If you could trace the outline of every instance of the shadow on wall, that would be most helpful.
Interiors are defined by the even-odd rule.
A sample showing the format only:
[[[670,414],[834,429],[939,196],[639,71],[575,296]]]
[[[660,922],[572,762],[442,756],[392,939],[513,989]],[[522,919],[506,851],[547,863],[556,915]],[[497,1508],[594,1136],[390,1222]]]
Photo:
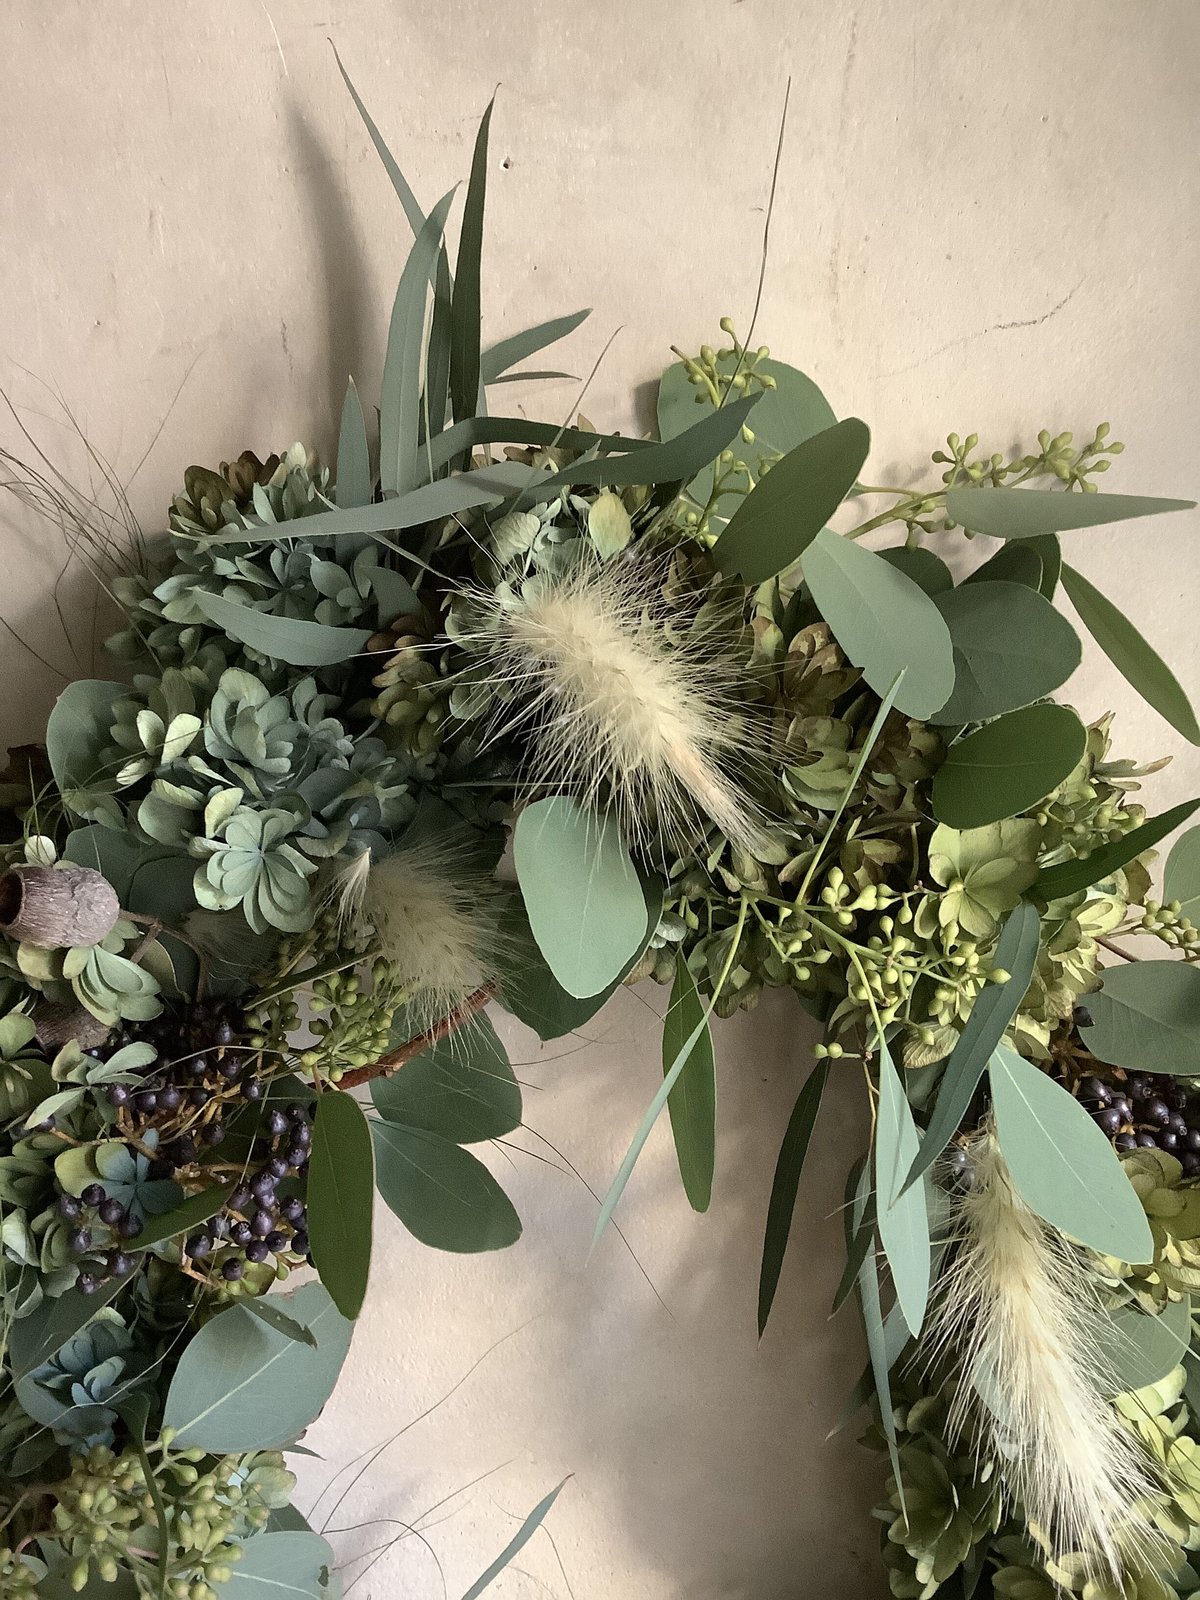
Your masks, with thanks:
[[[826,1443],[866,1357],[854,1302],[827,1316],[845,1258],[840,1207],[846,1169],[865,1139],[857,1068],[832,1081],[807,1165],[781,1285],[764,1340],[756,1338],[757,1287],[763,1226],[778,1145],[819,1034],[790,996],[773,994],[753,1013],[716,1025],[720,1142],[712,1208],[701,1218],[686,1208],[664,1123],[616,1214],[669,1311],[646,1292],[632,1299],[609,1291],[614,1269],[628,1277],[623,1246],[611,1237],[556,1312],[539,1350],[539,1365],[558,1364],[561,1379],[546,1386],[557,1402],[539,1421],[542,1446],[577,1464],[576,1483],[595,1525],[611,1527],[663,1576],[663,1593],[711,1600],[768,1600],[809,1593],[816,1572],[822,1595],[866,1597],[887,1592],[878,1557],[878,1525],[869,1518],[884,1476],[878,1460],[858,1444],[866,1413]],[[628,1052],[610,1033],[603,1044],[605,1068],[577,1056],[531,1112],[536,1126],[549,1119],[566,1130],[605,1126],[628,1138],[627,1094],[615,1106],[614,1066],[657,1053],[658,1035],[636,994],[617,998],[631,1027]],[[635,1074],[646,1099],[653,1077]],[[600,1573],[591,1572],[595,1593],[606,1593]],[[571,1155],[568,1130],[554,1140]]]

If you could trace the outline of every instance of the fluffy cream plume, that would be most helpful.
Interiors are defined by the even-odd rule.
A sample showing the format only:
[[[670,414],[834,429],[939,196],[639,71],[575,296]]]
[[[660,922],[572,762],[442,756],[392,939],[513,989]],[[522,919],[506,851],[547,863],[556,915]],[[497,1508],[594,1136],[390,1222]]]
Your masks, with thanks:
[[[473,993],[495,979],[502,945],[498,922],[503,899],[495,879],[471,863],[469,849],[456,847],[454,835],[404,846],[373,864],[365,851],[340,868],[329,895],[343,926],[369,925],[379,952],[406,995],[415,1033],[426,1029],[460,1007]]]
[[[957,1199],[959,1228],[939,1290],[927,1349],[957,1362],[959,1383],[949,1422],[953,1438],[971,1417],[977,1424],[983,1450],[1023,1508],[1027,1522],[1040,1528],[1057,1556],[1075,1552],[1094,1576],[1120,1573],[1123,1559],[1151,1559],[1162,1546],[1146,1507],[1158,1488],[1147,1454],[1120,1422],[1102,1387],[1107,1375],[1098,1328],[1103,1312],[1083,1257],[1026,1206],[1015,1190],[994,1134],[987,1130],[970,1150],[976,1185]]]
[[[534,576],[517,595],[510,590],[472,592],[465,620],[455,633],[496,692],[490,737],[520,731],[528,749],[522,779],[535,787],[560,788],[614,806],[626,838],[648,847],[658,837],[674,848],[683,847],[710,820],[733,842],[752,849],[762,841],[761,818],[742,781],[753,764],[753,729],[745,706],[735,702],[728,687],[741,670],[719,636],[720,619],[679,617],[663,601],[664,567],[661,559],[635,554],[601,563],[580,563],[566,576]]]

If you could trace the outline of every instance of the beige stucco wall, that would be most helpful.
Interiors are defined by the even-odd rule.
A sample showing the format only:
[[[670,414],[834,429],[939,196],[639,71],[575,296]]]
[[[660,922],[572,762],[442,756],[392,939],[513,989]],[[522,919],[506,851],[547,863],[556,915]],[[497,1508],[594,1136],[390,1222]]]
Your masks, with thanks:
[[[619,327],[584,405],[598,423],[643,422],[670,342],[696,347],[726,311],[748,319],[783,82],[794,81],[759,334],[874,428],[873,477],[911,472],[949,429],[978,430],[1001,449],[1044,426],[1085,428],[1106,417],[1129,446],[1110,488],[1196,495],[1200,8],[1191,0],[1016,0],[981,8],[943,0],[611,0],[606,4],[272,0],[0,0],[0,380],[53,457],[75,461],[54,392],[126,478],[135,510],[153,528],[184,465],[301,439],[329,447],[347,371],[376,393],[386,312],[408,238],[403,220],[333,67],[331,35],[426,204],[465,174],[476,120],[497,82],[484,314],[493,337],[585,304],[596,313],[568,347],[571,370],[584,374]],[[316,1430],[302,1489],[310,1501],[331,1471],[415,1418],[503,1340],[448,1401],[394,1443],[333,1521],[340,1528],[376,1515],[411,1520],[458,1487],[491,1473],[422,1523],[453,1595],[461,1594],[545,1489],[574,1472],[550,1523],[562,1563],[540,1535],[496,1588],[497,1595],[639,1600],[719,1596],[872,1596],[883,1592],[866,1511],[880,1474],[848,1437],[820,1444],[861,1361],[849,1307],[833,1325],[825,1313],[838,1272],[836,1206],[853,1139],[849,1109],[825,1122],[775,1319],[761,1348],[753,1335],[757,1253],[775,1149],[810,1043],[785,1002],[720,1029],[722,1136],[714,1211],[696,1220],[682,1202],[664,1129],[654,1137],[619,1213],[629,1249],[613,1234],[585,1266],[595,1203],[580,1180],[512,1150],[495,1156],[527,1222],[523,1243],[502,1257],[456,1260],[416,1248],[385,1213],[371,1296],[341,1388]],[[582,1040],[547,1047],[513,1036],[532,1126],[602,1190],[656,1082],[654,994],[622,996]],[[1196,690],[1200,516],[1077,536],[1077,564],[1118,593]],[[62,553],[31,523],[3,523],[3,616],[63,671],[86,672],[91,645],[79,576],[64,579],[76,668],[47,603]],[[1200,761],[1089,651],[1074,694],[1085,712],[1120,712],[1124,752],[1179,757],[1153,791],[1164,805],[1197,790]],[[57,679],[0,637],[0,734],[36,733]],[[353,1591],[365,1600],[443,1594],[430,1550],[410,1536]],[[565,383],[507,400],[565,415],[576,389]],[[380,1544],[387,1528],[339,1538],[343,1550]]]

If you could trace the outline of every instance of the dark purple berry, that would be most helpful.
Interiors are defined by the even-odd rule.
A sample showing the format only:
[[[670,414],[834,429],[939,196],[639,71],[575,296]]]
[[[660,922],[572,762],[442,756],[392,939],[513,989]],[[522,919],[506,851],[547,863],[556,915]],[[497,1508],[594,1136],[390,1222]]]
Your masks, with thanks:
[[[291,1140],[292,1147],[306,1148],[311,1145],[312,1133],[310,1125],[306,1122],[300,1122],[295,1125],[292,1131]]]
[[[305,1216],[305,1206],[298,1196],[293,1195],[285,1199],[280,1208],[282,1216],[290,1223],[299,1224]]]
[[[138,1092],[134,1097],[134,1107],[140,1114],[149,1115],[156,1111],[158,1103],[157,1093],[153,1090],[144,1090]]]
[[[71,1230],[68,1236],[68,1246],[74,1254],[85,1254],[91,1249],[92,1239],[90,1231],[86,1228],[82,1227]]]
[[[1120,1133],[1115,1140],[1115,1147],[1120,1151],[1127,1151],[1136,1148],[1136,1137],[1131,1133]]]
[[[264,1238],[272,1231],[274,1225],[274,1219],[270,1211],[262,1210],[255,1213],[249,1222],[253,1237]]]
[[[244,1063],[237,1055],[230,1055],[222,1059],[219,1070],[223,1078],[231,1082],[236,1081],[242,1074],[244,1070]]]
[[[194,1259],[200,1259],[209,1254],[212,1248],[212,1241],[207,1233],[199,1232],[189,1237],[185,1245],[185,1253]]]
[[[234,1191],[229,1198],[228,1205],[231,1210],[238,1211],[245,1211],[248,1207],[252,1198],[250,1189],[242,1185]]]
[[[268,1112],[265,1120],[267,1131],[273,1136],[280,1136],[288,1129],[288,1120],[284,1113],[277,1109],[273,1109]]]
[[[143,1225],[139,1219],[131,1213],[127,1213],[118,1225],[117,1231],[122,1239],[131,1240],[138,1238],[143,1231]]]
[[[227,1020],[222,1020],[218,1025],[215,1031],[215,1040],[218,1046],[227,1047],[233,1043],[235,1036],[234,1029]]]
[[[1174,1153],[1179,1146],[1178,1136],[1172,1130],[1166,1129],[1159,1134],[1157,1142],[1160,1150],[1169,1153]]]
[[[282,1156],[274,1156],[267,1162],[266,1171],[276,1180],[283,1178],[288,1172],[292,1163]]]
[[[77,1278],[77,1286],[83,1295],[92,1295],[100,1288],[100,1278],[91,1272],[81,1271]]]
[[[148,1176],[154,1180],[161,1180],[169,1178],[173,1175],[176,1163],[164,1157],[157,1157],[149,1163]]]
[[[1084,1005],[1080,1004],[1074,1008],[1072,1019],[1074,1024],[1078,1028],[1085,1028],[1093,1025],[1093,1019],[1091,1011]]]
[[[177,1166],[187,1166],[194,1162],[197,1154],[197,1150],[194,1138],[190,1135],[182,1135],[174,1143],[172,1147],[172,1154]]]
[[[299,1103],[292,1103],[287,1110],[287,1115],[290,1121],[294,1123],[298,1123],[306,1120],[306,1110],[303,1104]]]
[[[57,1206],[60,1216],[68,1220],[73,1220],[79,1217],[82,1207],[80,1199],[64,1192],[58,1199]]]
[[[307,1255],[310,1247],[309,1235],[305,1230],[299,1229],[294,1233],[291,1243],[291,1248],[296,1254]]]
[[[255,1264],[260,1264],[266,1261],[270,1252],[267,1242],[260,1239],[255,1239],[248,1243],[245,1249],[246,1259]]]
[[[221,1269],[222,1277],[229,1282],[233,1282],[242,1278],[244,1271],[243,1263],[235,1257],[224,1262]]]
[[[222,1239],[228,1236],[230,1229],[230,1218],[223,1212],[211,1218],[208,1224],[208,1231],[214,1239]]]
[[[115,1198],[110,1197],[99,1203],[98,1212],[100,1220],[110,1227],[118,1226],[125,1214],[125,1207]]]
[[[92,1183],[85,1187],[81,1196],[83,1203],[90,1207],[97,1207],[106,1197],[105,1190],[97,1183]]]
[[[1200,1152],[1200,1128],[1193,1127],[1188,1130],[1185,1141],[1188,1149],[1194,1152]]]
[[[106,1258],[106,1266],[109,1274],[116,1277],[122,1277],[128,1275],[133,1269],[135,1264],[133,1256],[123,1251],[111,1251]]]
[[[1157,1123],[1164,1127],[1170,1122],[1171,1110],[1163,1099],[1155,1097],[1147,1101],[1144,1110],[1144,1117],[1146,1121]]]
[[[254,1236],[250,1225],[243,1221],[238,1221],[231,1224],[229,1234],[231,1242],[240,1247],[244,1248],[252,1242]]]
[[[266,1244],[269,1251],[276,1254],[283,1252],[288,1246],[288,1237],[283,1231],[275,1229],[266,1236]]]
[[[158,1108],[167,1112],[173,1112],[179,1109],[183,1102],[183,1093],[181,1089],[173,1084],[169,1084],[158,1092]]]
[[[1185,1176],[1192,1177],[1200,1173],[1200,1153],[1193,1151],[1186,1151],[1180,1159]]]
[[[1136,1135],[1136,1145],[1140,1148],[1156,1148],[1156,1140],[1152,1135],[1144,1131],[1139,1131]]]
[[[254,1102],[261,1100],[263,1093],[263,1085],[258,1079],[252,1079],[244,1085],[242,1092],[244,1097],[247,1101]]]
[[[222,1122],[217,1118],[205,1125],[201,1135],[202,1142],[209,1147],[214,1147],[220,1144],[225,1139],[225,1129]]]
[[[119,1108],[127,1104],[130,1098],[130,1090],[122,1084],[114,1084],[107,1089],[106,1097],[109,1104],[115,1108]]]
[[[1111,1136],[1119,1133],[1122,1123],[1122,1118],[1115,1109],[1111,1108],[1102,1112],[1097,1120],[1104,1131]]]
[[[269,1170],[263,1170],[256,1174],[249,1185],[251,1195],[257,1201],[261,1202],[273,1199],[276,1187],[276,1178]],[[237,1209],[245,1209],[244,1205]]]
[[[203,1087],[194,1087],[188,1091],[188,1100],[191,1105],[201,1107],[207,1104],[211,1098],[211,1091]]]

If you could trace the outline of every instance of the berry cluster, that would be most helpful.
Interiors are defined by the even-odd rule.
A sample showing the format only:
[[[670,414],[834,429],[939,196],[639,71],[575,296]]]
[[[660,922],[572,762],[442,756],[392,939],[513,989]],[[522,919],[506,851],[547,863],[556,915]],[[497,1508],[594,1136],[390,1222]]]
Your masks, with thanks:
[[[228,1284],[242,1279],[247,1264],[262,1266],[272,1257],[288,1259],[289,1263],[309,1258],[306,1208],[298,1192],[306,1180],[312,1133],[307,1108],[301,1102],[269,1109],[264,1119],[266,1145],[257,1170],[234,1190],[224,1208],[186,1240],[185,1252],[195,1272],[207,1267]]]
[[[1132,1074],[1110,1082],[1095,1075],[1083,1078],[1078,1087],[1078,1097],[1120,1152],[1139,1148],[1156,1148],[1179,1159],[1186,1177],[1200,1176],[1200,1098],[1193,1098],[1179,1080],[1168,1075]]]
[[[171,1168],[191,1166],[204,1148],[214,1149],[225,1140],[225,1114],[245,1102],[261,1101],[265,1087],[258,1074],[259,1052],[238,1043],[239,1017],[220,1002],[197,1002],[142,1026],[135,1037],[156,1047],[159,1059],[145,1070],[141,1087],[115,1084],[106,1091],[109,1104],[117,1111],[119,1128],[140,1138],[152,1127],[158,1129],[161,1149]],[[129,1042],[132,1036],[122,1029],[96,1055],[103,1056]]]
[[[94,1183],[84,1188],[80,1197],[65,1192],[58,1196],[57,1207],[60,1217],[73,1225],[68,1235],[68,1246],[76,1256],[87,1256],[97,1248],[96,1232],[108,1229],[108,1237],[117,1241],[134,1242],[144,1230],[138,1218],[115,1198],[108,1196],[100,1184]],[[102,1267],[96,1264],[80,1270],[76,1284],[83,1294],[95,1293],[109,1278],[127,1276],[136,1264],[135,1257],[115,1242],[105,1253]]]

